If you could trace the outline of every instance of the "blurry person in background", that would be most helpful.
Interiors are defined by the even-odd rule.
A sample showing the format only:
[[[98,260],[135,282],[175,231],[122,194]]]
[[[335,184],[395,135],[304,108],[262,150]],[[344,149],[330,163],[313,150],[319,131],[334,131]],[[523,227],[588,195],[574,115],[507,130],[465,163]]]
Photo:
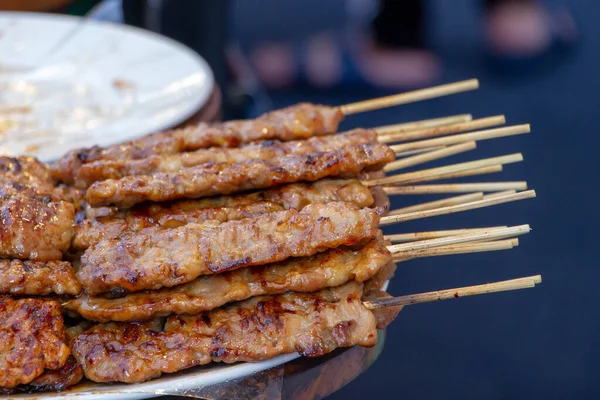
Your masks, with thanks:
[[[252,64],[261,80],[270,88],[285,88],[300,82],[319,87],[330,87],[350,81],[360,81],[373,86],[393,89],[431,84],[439,75],[442,68],[441,62],[427,46],[426,38],[427,18],[424,0],[346,0],[346,9],[348,13],[349,29],[343,38],[326,29],[321,32],[315,32],[300,45],[272,39],[267,43],[256,44],[250,54]],[[495,57],[506,57],[512,59],[525,59],[534,58],[551,51],[556,44],[567,44],[575,40],[576,29],[570,15],[564,7],[554,10],[535,0],[481,0],[485,21],[485,39],[489,52]]]

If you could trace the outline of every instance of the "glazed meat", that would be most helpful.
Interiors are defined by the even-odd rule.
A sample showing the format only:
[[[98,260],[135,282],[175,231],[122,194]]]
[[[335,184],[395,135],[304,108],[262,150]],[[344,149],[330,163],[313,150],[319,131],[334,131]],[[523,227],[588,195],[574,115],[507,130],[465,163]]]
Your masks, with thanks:
[[[266,188],[282,184],[304,181],[314,181],[322,178],[340,176],[344,177],[355,176],[365,169],[380,167],[395,158],[394,152],[386,145],[377,143],[373,144],[355,145],[329,152],[315,153],[307,155],[292,155],[273,160],[250,160],[233,164],[217,164],[194,167],[171,173],[159,173],[149,176],[137,176],[94,183],[87,191],[86,199],[92,207],[116,205],[124,209],[144,201],[166,201],[184,198],[195,198],[223,194],[229,194],[246,190]]]
[[[211,220],[223,222],[257,216],[269,212],[280,211],[293,208],[299,210],[312,203],[342,201],[350,202],[362,208],[373,206],[374,200],[371,189],[366,187],[356,180],[321,180],[316,182],[290,184],[248,194],[212,197],[193,200],[183,200],[170,203],[143,203],[129,210],[120,211],[104,217],[83,220],[77,225],[73,242],[74,248],[85,249],[103,239],[116,239],[127,233],[136,232],[158,227],[170,228]]]
[[[318,203],[309,205],[300,211],[290,210],[266,214],[255,218],[216,224],[190,224],[174,229],[157,230],[147,233],[138,233],[115,240],[104,240],[87,249],[82,257],[78,277],[87,294],[95,294],[111,291],[135,291],[173,286],[189,282],[201,275],[217,273],[248,266],[256,266],[284,260],[290,257],[309,256],[325,250],[343,245],[352,245],[374,237],[378,233],[379,209],[361,209],[349,203],[335,202],[324,204]]]
[[[72,266],[69,262],[57,261],[42,262],[34,261],[10,260],[0,260],[0,293],[15,295],[32,295],[43,296],[51,293],[77,295],[81,290],[81,286],[77,280]]]
[[[20,193],[16,193],[7,198],[0,199],[0,258],[7,258],[28,259],[38,261],[60,260],[63,253],[69,248],[74,231],[74,208],[72,204],[62,201],[52,201],[49,197],[30,196]]]
[[[69,357],[64,366],[56,370],[47,370],[28,384],[15,387],[10,389],[4,388],[0,388],[0,394],[13,394],[24,393],[47,392],[59,392],[77,384],[83,379],[83,368],[76,361],[73,357]]]
[[[264,160],[273,159],[293,154],[306,154],[336,150],[351,145],[373,143],[377,141],[377,135],[373,130],[358,129],[346,133],[287,142],[275,141],[266,141],[249,144],[238,148],[212,148],[171,155],[158,155],[136,160],[102,160],[85,164],[79,169],[75,182],[78,187],[86,188],[94,182],[109,179],[119,179],[126,176],[147,175],[162,172],[174,172],[187,168],[209,163],[234,163],[252,159],[260,159]]]
[[[370,347],[376,343],[377,334],[375,316],[361,303],[362,285],[355,283],[349,283],[342,286],[310,294],[289,293],[284,295],[256,297],[219,309],[193,316],[171,316],[163,328],[159,321],[141,323],[110,323],[96,326],[77,337],[74,343],[73,352],[77,360],[82,364],[86,377],[97,382],[141,382],[161,375],[212,362],[260,361],[284,354],[298,352],[303,356],[314,357],[326,354],[337,348],[358,345]]]
[[[392,259],[386,246],[388,243],[379,238],[357,247],[339,247],[310,257],[294,258],[260,267],[244,268],[225,273],[201,277],[189,283],[170,288],[131,294],[121,298],[110,299],[83,295],[66,303],[65,308],[76,311],[85,318],[102,322],[140,320],[172,314],[194,314],[216,308],[230,302],[242,300],[256,296],[289,292],[312,292],[329,287],[339,286],[351,280],[362,282],[372,277]]]
[[[43,373],[45,369],[55,370],[60,368],[65,364],[70,353],[69,349],[65,342],[64,326],[60,306],[57,302],[38,299],[23,299],[17,300],[4,296],[0,296],[0,387],[7,388],[12,388],[20,384],[27,384]]]
[[[216,146],[221,147],[237,147],[241,144],[254,141],[275,139],[287,141],[334,133],[343,117],[341,111],[337,108],[304,103],[267,113],[255,120],[244,120],[213,124],[205,124],[148,135],[128,142],[103,148],[97,147],[76,150],[69,153],[53,166],[53,176],[66,183],[72,183],[80,167],[84,164],[99,160],[111,160],[140,159],[154,155],[165,154],[173,154]]]

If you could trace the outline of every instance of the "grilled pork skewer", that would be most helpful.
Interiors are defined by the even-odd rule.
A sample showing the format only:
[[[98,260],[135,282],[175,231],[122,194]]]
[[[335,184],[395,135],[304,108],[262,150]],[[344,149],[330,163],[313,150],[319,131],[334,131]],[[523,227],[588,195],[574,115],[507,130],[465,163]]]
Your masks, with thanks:
[[[0,293],[20,296],[25,295],[29,295],[44,296],[52,293],[61,294],[78,295],[81,290],[81,286],[77,280],[72,266],[69,262],[59,261],[39,262],[33,261],[11,260],[0,260]]]
[[[168,203],[145,203],[137,205],[132,208],[101,217],[85,219],[77,225],[73,245],[77,249],[85,249],[103,239],[115,239],[125,234],[159,227],[172,228],[188,224],[214,220],[224,222],[257,216],[265,213],[293,209],[300,210],[312,203],[349,202],[361,208],[376,206],[388,208],[390,203],[384,192],[378,187],[366,187],[356,179],[342,180],[325,179],[310,183],[293,183],[246,194],[203,198],[192,200],[184,200]]]
[[[103,240],[87,249],[81,258],[81,266],[77,274],[87,294],[97,294],[108,291],[135,291],[173,286],[189,282],[201,275],[217,273],[248,266],[256,266],[284,260],[290,257],[309,256],[325,250],[343,245],[350,245],[374,238],[378,231],[379,209],[361,209],[349,203],[336,202],[324,204],[311,204],[300,211],[290,210],[261,215],[255,218],[221,223],[189,224],[178,228],[153,231],[129,236],[119,239]]]
[[[229,194],[246,190],[260,189],[287,183],[316,180],[327,177],[344,177],[355,176],[366,169],[377,169],[395,159],[395,154],[384,144],[364,144],[349,146],[338,150],[302,155],[292,155],[272,160],[249,160],[232,164],[219,164],[198,166],[171,173],[161,173],[150,176],[128,177],[117,180],[110,180],[94,183],[86,192],[86,200],[92,207],[115,205],[121,208],[127,208],[144,201],[166,201],[184,198],[195,198],[223,194]]]
[[[169,373],[200,365],[216,362],[258,361],[272,358],[278,355],[298,352],[306,357],[314,357],[326,354],[337,348],[358,345],[370,347],[376,344],[377,336],[375,315],[362,304],[362,285],[352,282],[342,286],[309,294],[290,293],[281,295],[256,297],[219,309],[193,316],[170,316],[164,325],[158,320],[141,323],[111,323],[95,326],[77,337],[73,345],[73,354],[84,370],[86,377],[96,382],[142,382]]]
[[[21,384],[28,384],[43,373],[45,369],[54,370],[61,368],[67,361],[70,351],[66,344],[63,320],[61,313],[60,305],[54,301],[38,299],[21,299],[17,300],[7,296],[0,296],[0,388],[12,388]]]
[[[339,286],[351,280],[362,282],[371,278],[384,266],[392,260],[392,255],[385,247],[390,244],[379,237],[361,246],[335,248],[309,257],[294,258],[260,267],[244,268],[229,272],[201,277],[189,283],[170,288],[165,288],[154,291],[140,292],[113,299],[83,295],[64,304],[65,308],[76,311],[85,318],[103,322],[141,320],[172,314],[193,314],[214,309],[228,303],[262,295],[290,292],[313,292],[328,287]]]
[[[284,354],[297,353],[306,357],[314,357],[326,354],[339,347],[361,346],[370,347],[376,344],[377,331],[393,320],[402,306],[424,302],[533,287],[542,281],[540,275],[489,284],[445,290],[393,298],[372,288],[366,293],[362,285],[354,282],[308,294],[298,293],[255,297],[217,309],[191,316],[184,315],[168,317],[165,323],[160,319],[131,323],[115,322],[97,325],[78,336],[73,343],[73,354],[84,370],[86,377],[96,382],[116,382],[137,383],[195,366],[216,362],[260,361]],[[396,308],[390,313],[389,307]]]
[[[126,176],[147,175],[163,172],[171,172],[208,163],[233,163],[253,159],[273,159],[288,155],[330,151],[352,145],[380,142],[385,143],[412,140],[444,135],[502,124],[506,121],[502,115],[497,117],[484,118],[468,122],[409,132],[398,132],[392,135],[390,130],[385,128],[365,129],[358,129],[334,135],[319,136],[301,140],[296,140],[287,142],[272,140],[249,143],[238,148],[224,148],[216,147],[188,152],[166,155],[156,155],[134,160],[125,159],[119,160],[101,160],[83,164],[75,174],[75,184],[81,188],[86,188],[94,182],[109,179],[118,179]],[[496,130],[472,132],[482,138],[495,135]],[[378,136],[381,130],[390,134]]]
[[[478,87],[478,81],[473,79],[454,83],[346,105],[339,107],[331,107],[304,103],[270,112],[254,120],[244,120],[213,124],[202,124],[191,127],[152,134],[124,143],[103,148],[97,147],[76,150],[69,153],[53,166],[53,172],[56,178],[66,183],[73,183],[76,172],[83,164],[100,160],[113,160],[138,159],[160,154],[173,154],[216,146],[221,147],[237,147],[241,144],[254,141],[276,139],[285,141],[335,133],[341,120],[346,115],[433,98],[475,89]]]

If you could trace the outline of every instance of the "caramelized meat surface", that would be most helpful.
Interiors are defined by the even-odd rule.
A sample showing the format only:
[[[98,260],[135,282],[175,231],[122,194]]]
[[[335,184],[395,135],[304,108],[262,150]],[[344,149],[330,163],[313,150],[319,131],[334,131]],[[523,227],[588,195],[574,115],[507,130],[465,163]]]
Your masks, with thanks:
[[[124,143],[103,148],[97,147],[72,151],[60,160],[52,167],[54,177],[66,183],[73,183],[80,167],[84,164],[99,160],[142,159],[153,155],[172,154],[212,147],[237,147],[241,144],[254,141],[275,139],[287,141],[334,133],[344,116],[338,108],[303,103],[286,108],[270,112],[254,120],[243,120],[212,124],[202,123],[196,126],[152,134]]]
[[[85,249],[104,239],[116,239],[128,233],[137,232],[155,227],[170,228],[211,220],[223,222],[258,216],[265,213],[293,209],[300,210],[309,204],[345,201],[361,207],[371,207],[375,202],[370,188],[363,186],[358,180],[322,180],[310,183],[298,183],[285,185],[248,194],[212,197],[193,200],[184,200],[168,203],[144,203],[127,210],[117,212],[102,217],[86,219],[77,224],[73,244],[76,249]]]
[[[218,164],[198,166],[171,173],[159,173],[152,175],[127,177],[117,180],[108,180],[94,183],[86,192],[86,200],[94,207],[115,205],[121,208],[127,208],[144,201],[166,201],[184,198],[194,198],[233,193],[248,190],[266,188],[282,184],[304,181],[313,181],[327,177],[344,177],[355,176],[365,169],[379,167],[395,158],[394,152],[386,145],[376,143],[350,146],[335,151],[314,153],[306,155],[292,155],[271,160],[249,160],[232,164]]]
[[[296,352],[308,357],[324,355],[339,347],[362,346],[374,346],[377,337],[375,316],[361,303],[362,286],[354,282],[342,286],[310,294],[290,293],[282,295],[256,297],[219,309],[193,316],[171,316],[163,327],[159,320],[142,323],[111,323],[95,326],[77,337],[73,346],[73,353],[84,369],[86,377],[97,382],[142,382],[169,373],[212,362],[257,361]]]
[[[336,150],[350,145],[363,144],[376,142],[377,136],[373,130],[357,129],[350,132],[307,139],[287,142],[275,141],[264,141],[250,144],[237,148],[213,148],[197,150],[193,152],[180,153],[172,155],[162,155],[152,156],[137,160],[101,160],[83,165],[79,170],[75,182],[78,187],[86,188],[95,182],[110,179],[119,179],[126,176],[147,175],[162,172],[174,172],[187,168],[209,163],[234,163],[252,159],[273,159],[293,154],[306,154]]]
[[[64,325],[59,303],[53,301],[34,299],[23,299],[17,300],[4,296],[0,296],[0,387],[7,388],[12,388],[20,384],[28,384],[43,373],[45,369],[55,370],[60,368],[65,364],[70,353],[69,349],[65,342]]]
[[[0,260],[0,293],[15,295],[29,295],[44,296],[52,293],[61,294],[77,295],[81,290],[81,286],[76,278],[74,270],[70,263],[61,261],[53,261],[45,262],[14,260]]]
[[[78,312],[85,318],[103,322],[141,320],[172,314],[193,314],[214,309],[230,302],[243,300],[254,296],[292,292],[312,292],[329,287],[339,286],[351,280],[362,282],[372,277],[391,260],[391,256],[385,245],[389,244],[380,237],[361,246],[336,248],[310,257],[294,258],[260,267],[244,268],[225,273],[201,277],[189,283],[170,288],[136,293],[113,299],[83,295],[66,303],[64,307]]]
[[[173,286],[189,282],[201,275],[217,273],[242,267],[262,265],[295,257],[309,256],[325,250],[343,245],[352,245],[374,237],[378,233],[379,209],[361,209],[349,203],[335,202],[324,204],[318,203],[307,206],[302,211],[292,210],[264,214],[256,218],[228,222],[221,224],[190,224],[174,229],[155,230],[148,233],[138,233],[118,239],[104,240],[87,249],[82,257],[78,277],[85,291],[91,295],[111,291],[135,291]]]
[[[46,197],[30,196],[21,193],[17,193],[5,198],[0,198],[0,258],[8,258],[27,259],[39,261],[60,260],[63,253],[69,248],[74,231],[74,208],[72,204],[64,201],[55,202]]]

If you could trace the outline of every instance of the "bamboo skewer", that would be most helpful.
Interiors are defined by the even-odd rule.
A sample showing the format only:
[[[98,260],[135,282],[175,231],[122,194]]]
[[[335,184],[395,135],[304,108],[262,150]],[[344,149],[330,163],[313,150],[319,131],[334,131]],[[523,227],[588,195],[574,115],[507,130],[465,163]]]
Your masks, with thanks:
[[[480,141],[529,133],[531,130],[529,124],[525,124],[521,125],[518,125],[479,131],[450,136],[394,145],[390,147],[397,153],[402,153],[410,150],[414,150],[439,146],[445,146],[460,143],[467,141]]]
[[[417,90],[389,96],[352,103],[340,106],[339,109],[344,115],[348,115],[370,111],[430,99],[458,93],[478,89],[479,83],[477,79],[468,80],[446,84],[424,89]]]
[[[395,261],[405,261],[410,259],[428,257],[463,254],[494,251],[508,250],[518,246],[518,239],[514,238],[514,239],[503,240],[488,242],[482,242],[436,247],[436,248],[414,251],[410,251],[395,253],[393,255]]]
[[[473,176],[493,173],[502,172],[504,167],[500,164],[497,164],[492,166],[473,169],[454,173],[450,173],[431,176],[420,179],[416,179],[409,183],[413,184],[417,183],[434,181],[452,179],[463,177]]]
[[[384,168],[384,171],[389,172],[425,163],[431,161],[466,152],[474,149],[478,146],[475,141],[471,141],[456,145],[447,147],[417,155],[397,160],[387,164]]]
[[[449,214],[486,207],[499,204],[525,199],[534,198],[536,195],[534,190],[527,190],[529,191],[520,192],[499,197],[485,199],[468,203],[428,210],[395,215],[385,216],[380,218],[379,225],[381,226],[429,217]]]
[[[395,307],[456,298],[484,294],[522,289],[535,287],[536,284],[540,284],[542,281],[541,275],[533,276],[479,285],[429,292],[403,296],[393,298],[362,302],[368,309],[375,309],[389,307]]]
[[[507,228],[507,226],[492,226],[494,227],[475,228],[461,229],[418,232],[399,234],[385,235],[383,238],[393,243],[411,242],[414,241],[429,239],[452,236],[464,234],[482,232],[492,230],[492,229]]]
[[[482,197],[485,199],[490,199],[500,197],[507,195],[513,194],[517,193],[517,190],[513,189],[511,190],[509,190],[492,193],[487,194]]]
[[[515,182],[500,182],[478,183],[441,184],[409,186],[389,187],[383,188],[388,195],[406,195],[429,194],[462,193],[481,192],[500,192],[506,195],[505,191],[514,190],[522,191],[523,190],[527,190],[527,182],[521,181]]]
[[[478,119],[466,122],[422,129],[411,131],[397,131],[395,125],[373,129],[378,133],[378,141],[381,143],[388,143],[401,142],[438,136],[446,135],[480,129],[503,124],[506,122],[503,115]]]
[[[362,182],[367,186],[378,186],[395,185],[413,183],[425,178],[469,170],[501,164],[515,163],[523,160],[522,154],[517,153],[509,155],[478,160],[469,162],[455,164],[447,166],[428,169],[382,178],[364,181]]]
[[[381,135],[386,135],[385,131],[390,131],[395,133],[400,132],[405,132],[420,129],[428,128],[472,121],[472,114],[460,114],[458,115],[422,120],[409,122],[390,125],[379,127],[374,129]]]
[[[483,192],[479,192],[475,193],[471,193],[464,195],[446,198],[438,200],[414,205],[393,210],[387,213],[389,215],[398,215],[410,213],[412,212],[428,210],[455,205],[463,204],[481,200],[484,198]]]
[[[420,149],[408,151],[406,152],[396,153],[396,158],[398,159],[399,158],[411,156],[418,154],[426,153],[432,151],[441,149],[447,146],[437,146],[439,147],[435,147]]]
[[[388,250],[392,253],[396,253],[426,249],[434,247],[438,247],[469,242],[482,241],[489,241],[503,238],[512,237],[528,233],[532,230],[529,225],[525,224],[525,225],[503,228],[494,229],[461,235],[431,239],[414,242],[405,243],[388,246]]]

